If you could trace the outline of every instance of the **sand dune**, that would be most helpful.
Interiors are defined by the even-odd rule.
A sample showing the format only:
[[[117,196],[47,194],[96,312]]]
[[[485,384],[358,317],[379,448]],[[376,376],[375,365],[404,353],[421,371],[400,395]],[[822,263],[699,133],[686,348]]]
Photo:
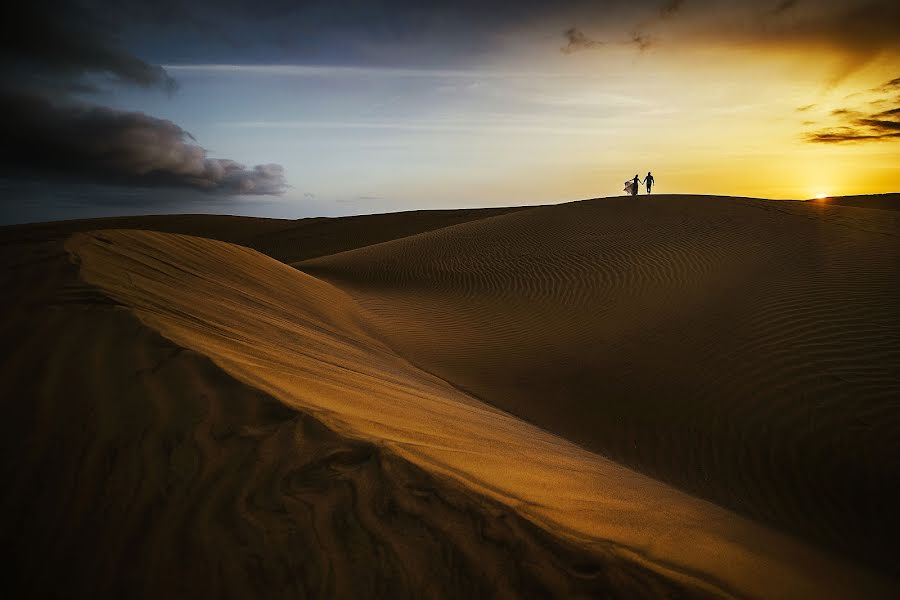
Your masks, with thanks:
[[[205,356],[170,341],[139,321],[127,308],[78,278],[78,269],[60,243],[46,243],[3,254],[3,282],[16,288],[3,296],[0,331],[7,353],[0,365],[3,417],[0,421],[0,534],[9,555],[2,570],[7,591],[19,598],[214,598],[402,597],[644,596],[692,597],[699,593],[610,550],[582,548],[538,527],[509,508],[387,452],[379,444],[340,436],[315,418],[231,377]],[[183,289],[200,282],[180,270],[176,258],[170,282]],[[124,285],[151,283],[137,271],[121,275]],[[237,286],[247,273],[241,269],[216,283]],[[267,297],[240,296],[255,311]],[[230,262],[205,254],[228,273]],[[196,252],[204,248],[202,241],[180,249]],[[208,299],[206,287],[191,302]],[[139,287],[145,293],[165,291],[158,287]],[[264,258],[237,248],[237,255]],[[230,318],[248,317],[248,313],[229,312]]]
[[[347,289],[372,315],[382,337],[411,362],[483,400],[661,480],[782,529],[889,570],[900,560],[897,548],[900,463],[898,448],[900,381],[900,223],[892,212],[795,202],[689,197],[639,197],[590,201],[538,208],[461,225],[298,264],[302,270]]]
[[[808,202],[819,204],[849,206],[886,210],[900,210],[900,193],[892,193],[888,194],[847,196],[841,196],[810,200]]]
[[[38,596],[433,597],[895,597],[897,445],[898,313],[891,286],[898,273],[898,228],[890,212],[811,203],[679,197],[598,200],[551,207],[286,221],[196,216],[150,217],[30,226],[2,230],[0,282],[5,288],[0,336],[15,353],[0,366],[4,397],[1,533],[17,555],[7,580]],[[235,241],[286,261],[335,254],[297,264],[304,273],[247,248],[216,240]],[[215,238],[142,231],[90,231],[130,225]]]
[[[778,593],[803,596],[857,592],[886,593],[888,584],[833,557],[628,470],[476,400],[408,363],[372,335],[364,312],[342,291],[247,249],[207,240],[145,232],[104,232],[73,237],[67,247],[80,260],[82,277],[132,309],[141,321],[178,344],[202,353],[235,377],[316,418],[343,436],[374,442],[382,450],[502,504],[572,544],[637,565],[679,584],[702,592],[766,597]]]
[[[522,209],[513,207],[451,210],[428,210],[334,218],[318,217],[293,220],[237,216],[192,214],[178,215],[154,215],[100,218],[0,227],[0,245],[10,248],[23,244],[46,244],[55,240],[63,240],[77,232],[108,229],[133,229],[185,234],[235,243],[252,248],[283,262],[292,262],[331,254],[492,216],[514,212]]]

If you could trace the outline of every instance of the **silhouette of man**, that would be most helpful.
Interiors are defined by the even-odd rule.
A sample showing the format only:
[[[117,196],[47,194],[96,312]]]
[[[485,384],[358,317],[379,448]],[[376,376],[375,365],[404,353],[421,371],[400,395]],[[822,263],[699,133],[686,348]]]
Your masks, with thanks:
[[[639,188],[639,182],[640,180],[638,175],[636,174],[634,177],[632,184],[631,189],[632,196],[636,196],[638,192]]]
[[[654,179],[651,172],[648,171],[648,173],[645,179],[647,192],[648,196],[651,192],[651,188],[654,182]]]

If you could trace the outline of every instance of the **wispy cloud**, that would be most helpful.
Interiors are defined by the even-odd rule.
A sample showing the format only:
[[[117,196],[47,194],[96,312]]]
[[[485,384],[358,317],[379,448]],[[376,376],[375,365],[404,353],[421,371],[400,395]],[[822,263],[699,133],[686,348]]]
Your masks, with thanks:
[[[575,27],[571,27],[563,33],[567,43],[559,50],[565,54],[569,54],[580,51],[597,48],[604,46],[605,42],[588,37],[583,31]]]
[[[798,0],[780,0],[775,6],[772,10],[772,14],[777,15],[781,15],[788,12],[792,9],[798,4]]]
[[[531,79],[585,79],[584,74],[546,71],[490,70],[472,69],[437,69],[366,66],[323,65],[305,64],[281,65],[275,64],[172,64],[163,66],[166,70],[175,73],[221,73],[233,75],[263,75],[306,78],[324,77],[349,78],[381,78],[385,77],[408,78],[461,79],[510,79],[514,78]]]
[[[534,124],[543,121],[535,119],[534,122],[499,122],[493,119],[482,121],[362,121],[318,121],[312,120],[238,121],[220,122],[220,126],[255,129],[380,130],[419,132],[520,135],[539,134],[574,136],[595,136],[602,132],[607,124],[595,121],[574,123],[570,125],[553,126]]]
[[[659,9],[660,18],[665,19],[669,18],[676,14],[681,9],[686,2],[683,0],[666,0]]]
[[[885,92],[900,91],[900,78],[896,78],[891,80],[880,86],[876,87],[873,91],[881,92]]]
[[[807,141],[814,143],[825,143],[830,144],[860,142],[890,141],[900,139],[900,98],[892,96],[869,101],[865,104],[870,107],[875,106],[881,107],[890,102],[895,103],[894,107],[886,109],[866,110],[859,108],[839,108],[831,111],[830,116],[839,120],[835,126],[821,128],[804,136]],[[874,92],[891,94],[900,87],[900,77],[873,89]]]

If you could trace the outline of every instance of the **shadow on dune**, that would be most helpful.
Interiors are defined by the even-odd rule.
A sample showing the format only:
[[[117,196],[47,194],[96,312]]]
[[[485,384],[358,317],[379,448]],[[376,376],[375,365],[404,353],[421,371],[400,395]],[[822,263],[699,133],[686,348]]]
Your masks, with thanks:
[[[314,419],[229,376],[206,357],[176,345],[144,326],[124,306],[77,279],[77,269],[58,242],[26,249],[31,261],[6,264],[3,274],[18,285],[3,307],[2,340],[15,351],[2,365],[4,417],[0,426],[0,471],[4,487],[0,515],[0,533],[12,557],[3,566],[5,583],[19,598],[360,597],[410,597],[645,596],[694,597],[702,595],[609,552],[577,548],[531,524],[506,507],[435,476],[365,441],[347,439]]]

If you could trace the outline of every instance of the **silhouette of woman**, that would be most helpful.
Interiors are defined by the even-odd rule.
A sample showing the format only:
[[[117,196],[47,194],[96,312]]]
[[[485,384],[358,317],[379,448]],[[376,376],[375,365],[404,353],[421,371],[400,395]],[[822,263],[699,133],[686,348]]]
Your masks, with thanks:
[[[632,196],[636,196],[638,192],[639,186],[639,176],[636,174],[634,177],[632,184],[631,189]]]

